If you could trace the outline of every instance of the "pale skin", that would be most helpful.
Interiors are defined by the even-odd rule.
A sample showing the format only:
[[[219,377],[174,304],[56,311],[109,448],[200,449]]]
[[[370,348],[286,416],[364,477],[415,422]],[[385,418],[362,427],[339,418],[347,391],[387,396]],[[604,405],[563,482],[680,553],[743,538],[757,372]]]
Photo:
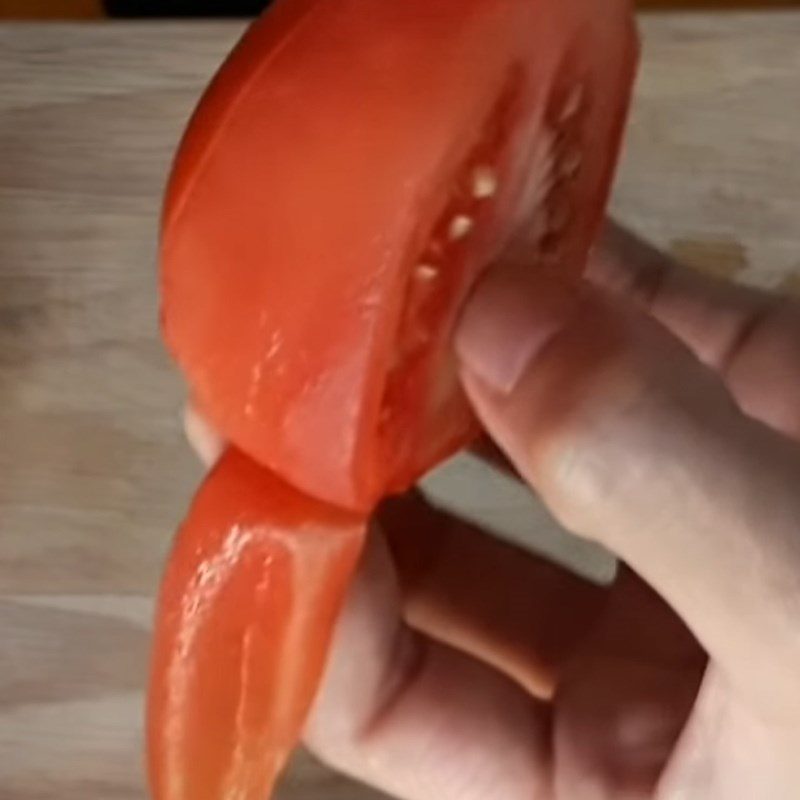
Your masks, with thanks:
[[[465,386],[497,450],[490,458],[512,466],[570,532],[606,545],[624,564],[613,587],[597,588],[544,561],[500,543],[473,526],[433,508],[418,494],[388,503],[378,516],[375,533],[342,618],[326,677],[307,730],[307,745],[331,766],[402,800],[633,800],[796,800],[800,795],[800,305],[789,299],[732,286],[684,269],[613,225],[591,260],[588,279],[578,292],[522,262],[501,264],[482,282],[466,309],[455,340]],[[215,460],[222,443],[192,410],[186,415],[189,439],[207,462]]]

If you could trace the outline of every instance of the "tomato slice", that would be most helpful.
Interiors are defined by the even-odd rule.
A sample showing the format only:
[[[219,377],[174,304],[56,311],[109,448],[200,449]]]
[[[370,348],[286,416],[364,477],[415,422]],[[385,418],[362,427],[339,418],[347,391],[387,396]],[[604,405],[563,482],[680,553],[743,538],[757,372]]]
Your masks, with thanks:
[[[637,47],[629,0],[607,0],[599,10],[595,0],[279,0],[237,47],[200,104],[180,150],[168,194],[163,231],[163,318],[166,337],[207,414],[230,441],[304,491],[341,506],[368,509],[387,491],[400,491],[475,435],[476,425],[459,386],[449,342],[458,309],[477,276],[515,236],[524,242],[531,265],[580,272],[605,206],[633,79]]]
[[[149,699],[148,730],[151,783],[157,800],[219,800],[223,798],[266,798],[297,740],[319,682],[334,623],[363,542],[364,519],[304,497],[238,452],[229,451],[211,473],[198,494],[177,539],[161,589]]]

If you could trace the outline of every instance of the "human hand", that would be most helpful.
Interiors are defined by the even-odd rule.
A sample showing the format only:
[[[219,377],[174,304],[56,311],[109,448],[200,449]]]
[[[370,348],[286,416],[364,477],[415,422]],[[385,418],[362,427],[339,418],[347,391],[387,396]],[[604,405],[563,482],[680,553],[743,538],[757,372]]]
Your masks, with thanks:
[[[307,732],[307,743],[331,765],[404,800],[593,800],[597,798],[789,800],[800,795],[800,522],[800,313],[795,302],[718,282],[683,270],[616,228],[591,264],[590,282],[578,292],[521,264],[507,264],[484,282],[467,308],[457,341],[466,387],[487,429],[520,474],[569,530],[607,546],[625,563],[611,588],[594,587],[548,563],[503,544],[413,495],[385,504],[371,545],[339,628],[328,672]],[[196,415],[188,416],[190,437],[210,461],[221,444]]]

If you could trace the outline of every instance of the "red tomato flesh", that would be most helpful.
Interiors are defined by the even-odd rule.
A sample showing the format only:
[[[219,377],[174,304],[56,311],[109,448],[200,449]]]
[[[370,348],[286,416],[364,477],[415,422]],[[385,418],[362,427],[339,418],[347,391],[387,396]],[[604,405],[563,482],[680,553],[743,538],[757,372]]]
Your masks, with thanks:
[[[296,744],[319,681],[334,624],[364,540],[364,519],[308,499],[239,453],[230,450],[210,474],[196,498],[178,536],[162,586],[158,612],[148,715],[148,732],[151,784],[157,800],[267,799],[275,779]]]
[[[200,104],[180,150],[168,194],[163,233],[163,314],[165,335],[205,412],[230,441],[306,493],[344,507],[368,510],[384,493],[402,490],[473,437],[477,427],[459,386],[449,342],[457,312],[479,273],[516,237],[525,241],[532,268],[553,268],[579,274],[602,217],[622,132],[636,61],[636,40],[628,0],[609,0],[599,9],[595,0],[279,0],[237,47]]]

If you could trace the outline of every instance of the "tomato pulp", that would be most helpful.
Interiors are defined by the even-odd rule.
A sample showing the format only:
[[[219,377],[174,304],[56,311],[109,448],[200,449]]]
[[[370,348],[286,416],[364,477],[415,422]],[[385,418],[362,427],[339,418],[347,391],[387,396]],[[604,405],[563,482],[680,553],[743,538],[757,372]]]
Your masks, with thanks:
[[[187,132],[170,182],[163,226],[163,316],[165,335],[204,411],[232,443],[303,491],[342,507],[369,510],[384,493],[400,491],[467,442],[478,429],[458,383],[449,340],[460,305],[478,275],[515,236],[525,241],[532,268],[550,267],[578,274],[601,219],[621,136],[636,60],[636,41],[628,0],[609,0],[599,12],[595,0],[280,0],[248,33],[210,87]]]

